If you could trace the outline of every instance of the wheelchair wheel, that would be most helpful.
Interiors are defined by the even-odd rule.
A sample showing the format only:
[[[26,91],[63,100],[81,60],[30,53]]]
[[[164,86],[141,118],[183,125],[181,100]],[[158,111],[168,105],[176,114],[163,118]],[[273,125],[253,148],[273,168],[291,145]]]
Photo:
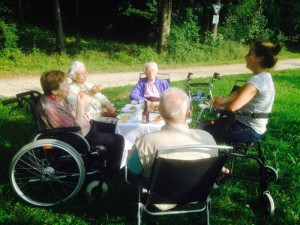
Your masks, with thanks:
[[[58,140],[52,139],[42,139],[30,143],[21,148],[14,157],[10,165],[9,172],[10,181],[14,190],[22,199],[31,204],[38,206],[51,206],[67,200],[77,194],[81,189],[85,179],[85,169],[83,161],[79,153],[74,148],[67,144]]]
[[[272,197],[268,191],[264,191],[266,192],[263,192],[262,198],[263,208],[264,206],[264,211],[266,215],[271,216],[274,214],[275,206],[274,202]]]
[[[87,196],[93,198],[101,196],[101,194],[108,191],[108,187],[106,183],[104,182],[103,181],[101,188],[100,186],[100,182],[99,180],[95,180],[91,182],[87,185],[86,190],[86,192]]]
[[[278,174],[276,170],[273,167],[269,166],[264,166],[265,174],[267,182],[268,181],[274,182],[278,180]]]

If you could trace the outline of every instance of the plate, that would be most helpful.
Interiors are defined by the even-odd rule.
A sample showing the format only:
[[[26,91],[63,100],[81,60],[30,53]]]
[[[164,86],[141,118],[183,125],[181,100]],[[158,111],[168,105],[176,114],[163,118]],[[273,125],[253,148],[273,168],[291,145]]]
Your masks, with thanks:
[[[162,120],[158,122],[154,122],[154,120],[153,120],[149,122],[152,122],[150,123],[157,124],[164,124],[165,122],[166,121]]]
[[[154,118],[150,118],[150,122],[156,124],[164,124],[165,123],[164,119],[162,119],[157,122],[155,122],[155,120],[158,116],[160,114],[156,115]]]
[[[125,109],[121,109],[121,112],[124,113],[130,113],[135,112],[138,110]]]

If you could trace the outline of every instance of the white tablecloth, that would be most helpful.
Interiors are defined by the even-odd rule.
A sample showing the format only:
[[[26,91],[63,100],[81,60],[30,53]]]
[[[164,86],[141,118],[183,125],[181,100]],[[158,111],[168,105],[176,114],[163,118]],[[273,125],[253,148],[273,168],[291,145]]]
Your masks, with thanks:
[[[129,112],[125,110],[130,108],[131,104],[127,104],[123,109],[124,109],[123,111],[130,117],[128,121],[125,123],[120,120],[117,122],[115,133],[119,134],[123,136],[125,140],[125,145],[122,163],[121,167],[125,166],[125,162],[127,155],[128,151],[131,149],[135,141],[136,137],[138,137],[141,133],[145,133],[144,134],[160,130],[163,125],[165,124],[164,121],[157,123],[151,122],[160,114],[156,113],[150,113],[150,121],[148,124],[144,124],[141,122],[142,116],[142,110],[140,105],[136,105],[138,110],[135,112]],[[132,119],[134,116],[135,113],[136,118]]]

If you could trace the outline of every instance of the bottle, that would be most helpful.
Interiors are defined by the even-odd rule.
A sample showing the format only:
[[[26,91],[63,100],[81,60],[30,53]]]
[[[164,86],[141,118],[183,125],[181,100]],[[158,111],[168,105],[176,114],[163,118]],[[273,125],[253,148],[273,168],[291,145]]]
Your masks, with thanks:
[[[149,113],[146,99],[144,102],[144,110],[142,114],[142,123],[149,123]]]

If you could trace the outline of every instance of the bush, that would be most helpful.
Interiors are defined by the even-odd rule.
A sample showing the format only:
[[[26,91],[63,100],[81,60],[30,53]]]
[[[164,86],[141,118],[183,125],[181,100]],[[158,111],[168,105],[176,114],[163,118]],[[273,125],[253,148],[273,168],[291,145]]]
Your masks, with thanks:
[[[233,40],[244,43],[248,43],[252,42],[257,39],[270,39],[275,34],[271,30],[266,28],[268,22],[267,18],[263,14],[262,9],[258,8],[256,1],[246,0],[238,6],[231,7],[232,5],[228,7],[228,14],[225,21],[219,29],[219,32],[223,34],[225,39]]]
[[[19,38],[17,34],[17,29],[16,24],[12,23],[6,23],[4,20],[0,19],[0,50],[3,45],[1,53],[5,55],[8,53],[17,49],[17,42]]]

